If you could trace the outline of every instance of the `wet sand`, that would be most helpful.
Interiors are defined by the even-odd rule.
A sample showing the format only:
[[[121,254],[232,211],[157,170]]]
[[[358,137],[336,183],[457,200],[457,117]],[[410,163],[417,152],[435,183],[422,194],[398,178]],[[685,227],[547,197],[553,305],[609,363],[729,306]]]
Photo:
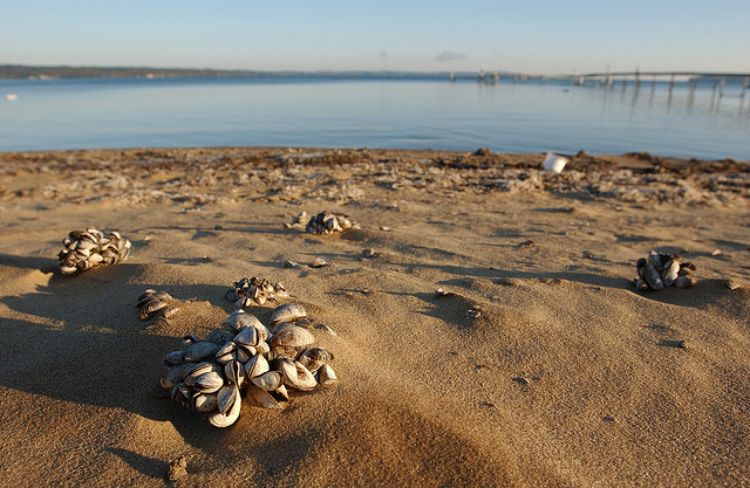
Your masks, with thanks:
[[[341,486],[386,485],[455,486],[740,486],[750,483],[750,204],[750,171],[746,162],[673,160],[642,154],[622,156],[576,155],[560,177],[539,171],[542,154],[481,154],[416,151],[231,148],[19,153],[0,153],[0,331],[5,349],[0,362],[0,459],[2,485],[162,486],[169,461],[183,454],[189,461],[184,486],[268,485]],[[204,334],[221,323],[232,307],[223,294],[235,280],[256,275],[282,282],[311,315],[337,332],[337,337],[316,332],[317,341],[333,351],[340,382],[335,388],[296,396],[285,412],[267,411],[245,404],[238,424],[221,431],[164,399],[158,387],[162,358],[188,333]],[[68,231],[89,226],[118,230],[133,242],[133,253],[125,263],[66,278],[55,271],[55,257]],[[679,253],[697,266],[697,287],[646,293],[633,291],[634,262],[652,249]],[[146,287],[167,291],[178,298],[198,298],[167,323],[149,327],[138,319],[134,300]],[[348,213],[362,228],[331,236],[315,236],[282,225],[303,209],[311,214],[326,209]],[[306,266],[316,256],[331,264],[318,270]],[[250,310],[266,322],[271,307]],[[362,258],[364,248],[375,248],[376,257]],[[438,286],[456,295],[435,297]],[[301,268],[284,268],[285,260],[300,262]],[[727,289],[729,278],[742,287]]]

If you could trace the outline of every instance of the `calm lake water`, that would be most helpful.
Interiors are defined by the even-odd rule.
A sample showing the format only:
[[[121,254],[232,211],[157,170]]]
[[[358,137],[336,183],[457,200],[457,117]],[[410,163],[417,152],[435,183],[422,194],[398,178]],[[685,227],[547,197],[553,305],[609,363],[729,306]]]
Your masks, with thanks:
[[[620,86],[610,89],[572,86],[561,83],[528,83],[487,85],[468,80],[451,83],[442,79],[321,79],[276,77],[235,79],[5,80],[0,80],[0,151],[83,148],[109,148],[159,146],[286,146],[424,148],[467,150],[483,147],[512,152],[545,151],[575,152],[580,149],[604,153],[639,151],[686,157],[750,159],[750,95],[741,101],[738,86],[728,86],[721,100],[710,87],[700,87],[691,98],[685,85],[676,87],[671,97],[665,84],[644,83],[637,92],[631,83],[624,92]],[[14,102],[2,98],[9,93],[18,95]]]

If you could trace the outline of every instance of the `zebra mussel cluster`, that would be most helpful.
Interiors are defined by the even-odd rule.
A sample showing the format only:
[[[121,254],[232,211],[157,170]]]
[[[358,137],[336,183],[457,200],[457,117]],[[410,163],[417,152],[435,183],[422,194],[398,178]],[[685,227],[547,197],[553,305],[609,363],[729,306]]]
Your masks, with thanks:
[[[255,305],[258,306],[264,305],[267,301],[276,301],[281,298],[288,298],[289,295],[282,283],[273,283],[265,278],[255,277],[243,278],[234,283],[233,287],[227,290],[224,297],[229,301],[233,302],[236,308],[239,309]]]
[[[172,401],[188,410],[207,414],[208,423],[216,427],[223,428],[231,426],[239,418],[243,396],[259,408],[284,409],[289,403],[289,390],[311,391],[320,386],[329,386],[339,381],[330,363],[335,357],[327,349],[314,345],[315,339],[312,333],[298,324],[305,324],[307,317],[304,308],[296,304],[285,304],[275,309],[270,320],[270,330],[253,315],[239,309],[230,314],[221,328],[212,330],[203,340],[193,335],[184,337],[182,349],[168,353],[165,358],[167,369],[160,381],[162,387],[169,390]]]
[[[107,234],[95,228],[91,228],[84,230],[73,230],[63,241],[64,248],[58,253],[59,269],[63,275],[75,275],[96,267],[116,264],[128,258],[131,248],[131,242],[114,231]]]
[[[175,299],[167,292],[162,292],[152,289],[147,289],[143,294],[138,297],[136,307],[140,309],[139,318],[143,321],[155,319],[163,319],[167,320],[174,316],[180,308],[180,301]]]
[[[697,283],[697,279],[694,274],[696,267],[691,263],[682,261],[679,255],[673,254],[659,253],[655,251],[651,251],[647,257],[639,259],[636,264],[638,275],[634,280],[635,289],[640,291],[651,290],[661,290],[668,287],[675,286],[679,288],[688,288],[693,286]]]
[[[348,216],[343,214],[338,214],[327,211],[323,211],[312,217],[308,222],[306,226],[306,232],[313,234],[331,234],[337,232],[342,232],[353,227],[355,225]]]

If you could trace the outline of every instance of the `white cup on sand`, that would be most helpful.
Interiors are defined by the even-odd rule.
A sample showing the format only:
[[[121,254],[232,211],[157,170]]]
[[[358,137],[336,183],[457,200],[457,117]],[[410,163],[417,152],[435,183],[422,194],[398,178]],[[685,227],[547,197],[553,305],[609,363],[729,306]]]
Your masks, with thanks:
[[[550,152],[547,152],[546,157],[543,163],[543,166],[545,170],[553,172],[557,174],[561,173],[564,168],[568,162],[568,159]]]

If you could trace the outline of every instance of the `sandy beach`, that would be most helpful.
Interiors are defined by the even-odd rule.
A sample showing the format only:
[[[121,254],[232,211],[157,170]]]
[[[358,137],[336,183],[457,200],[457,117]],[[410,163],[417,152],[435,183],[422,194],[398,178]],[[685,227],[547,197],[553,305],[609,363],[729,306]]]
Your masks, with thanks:
[[[637,153],[620,156],[576,154],[560,176],[540,171],[543,154],[514,154],[274,148],[219,148],[0,153],[0,331],[4,348],[0,365],[0,485],[9,486],[162,486],[169,461],[184,454],[189,464],[181,486],[235,486],[245,482],[260,486],[745,486],[750,484],[750,168],[747,162],[680,160]],[[171,403],[158,386],[164,355],[178,347],[183,334],[203,335],[219,326],[233,307],[223,296],[234,281],[255,275],[281,282],[312,317],[336,331],[337,335],[314,332],[318,341],[333,352],[340,382],[333,388],[296,396],[282,413],[244,405],[238,423],[222,431]],[[62,240],[71,230],[92,227],[119,231],[134,243],[126,262],[69,278],[55,269]],[[698,285],[693,288],[638,293],[632,286],[636,260],[652,249],[680,254],[697,266]],[[165,325],[140,322],[134,301],[147,287],[167,291],[179,299],[196,298]],[[348,214],[362,228],[320,237],[283,225],[304,209],[310,215],[326,209]],[[273,305],[249,310],[267,322]],[[323,269],[306,266],[317,256],[329,262]],[[377,251],[374,257],[362,257],[365,247]],[[300,263],[298,268],[284,267],[288,259]],[[436,297],[439,286],[453,294]]]

